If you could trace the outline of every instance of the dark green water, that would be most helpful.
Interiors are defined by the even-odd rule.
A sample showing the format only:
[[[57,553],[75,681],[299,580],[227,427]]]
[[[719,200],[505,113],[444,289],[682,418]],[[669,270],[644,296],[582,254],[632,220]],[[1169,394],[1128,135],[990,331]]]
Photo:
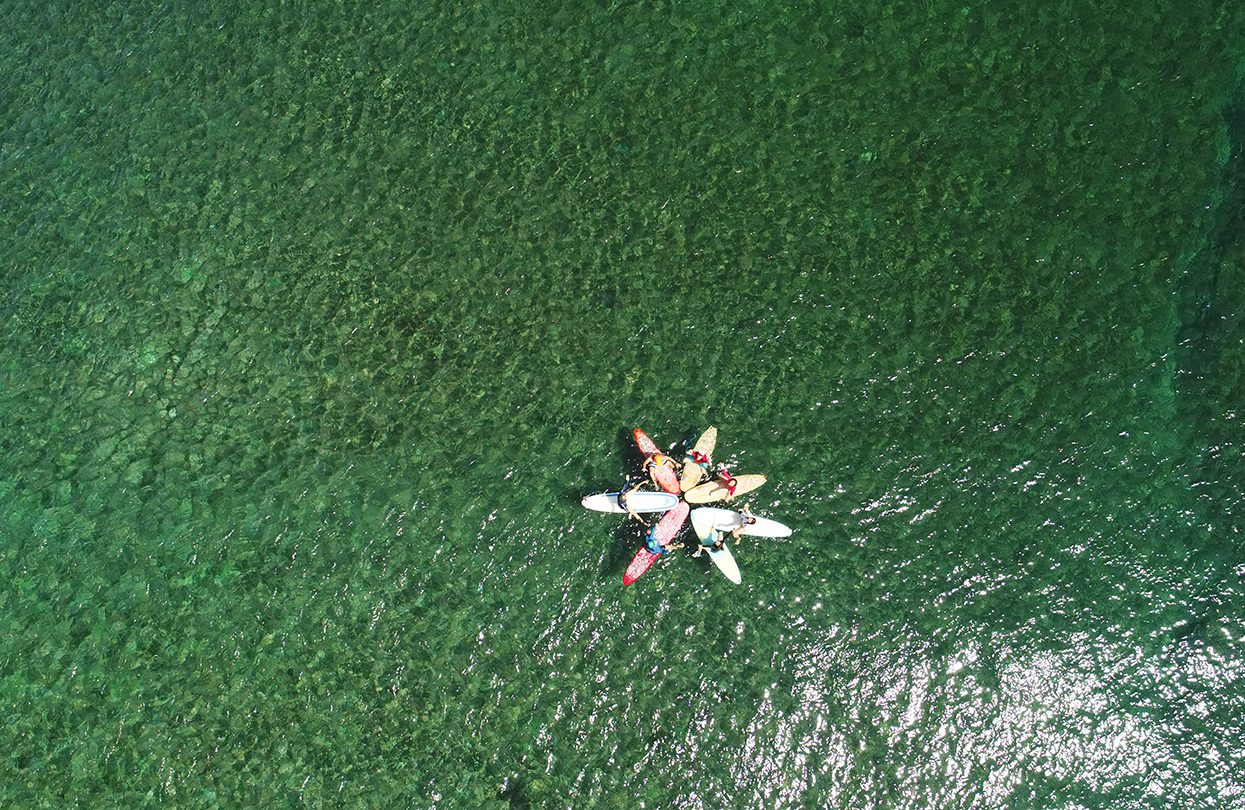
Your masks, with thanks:
[[[22,0],[0,9],[0,725],[0,804],[13,807],[124,806],[1087,808],[1245,807],[1245,567],[1243,502],[1245,7],[1228,3],[978,4],[337,4],[39,4]],[[641,425],[664,447],[690,439],[716,423],[721,460],[771,477],[751,506],[796,528],[791,539],[735,545],[745,582],[734,587],[702,560],[671,554],[630,589],[620,583],[639,529],[579,508],[580,495],[613,487],[638,464],[628,432]]]

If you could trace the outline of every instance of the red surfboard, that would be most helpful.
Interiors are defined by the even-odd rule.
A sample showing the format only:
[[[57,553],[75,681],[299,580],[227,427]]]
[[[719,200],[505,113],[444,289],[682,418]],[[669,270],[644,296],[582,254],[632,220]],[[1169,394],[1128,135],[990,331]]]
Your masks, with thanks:
[[[649,466],[649,473],[653,481],[664,490],[676,495],[681,493],[678,477],[674,469],[672,459],[670,467],[663,464],[656,464]],[[644,457],[646,462],[655,455],[661,455],[660,449],[641,429],[637,428],[634,431],[634,436],[638,449]]]
[[[658,543],[665,545],[676,536],[686,520],[691,507],[684,501],[680,501],[677,505],[667,512],[653,529],[654,536]],[[623,585],[630,585],[649,569],[659,555],[650,552],[646,546],[642,546],[631,561],[623,576]]]

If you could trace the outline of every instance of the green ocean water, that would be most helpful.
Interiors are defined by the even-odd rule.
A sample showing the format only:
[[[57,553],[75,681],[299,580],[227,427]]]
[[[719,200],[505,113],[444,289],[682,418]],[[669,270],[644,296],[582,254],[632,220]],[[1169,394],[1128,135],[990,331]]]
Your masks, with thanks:
[[[1245,808],[1245,468],[1245,239],[1245,7],[1223,3],[1059,4],[573,3],[13,3],[0,8],[0,726],[0,805],[11,807],[439,807]],[[711,423],[719,428],[718,460],[770,477],[746,502],[795,529],[792,538],[734,544],[744,583],[734,586],[702,559],[675,552],[626,589],[620,574],[642,539],[639,526],[580,508],[581,495],[615,488],[640,465],[629,434],[637,426],[677,453]]]

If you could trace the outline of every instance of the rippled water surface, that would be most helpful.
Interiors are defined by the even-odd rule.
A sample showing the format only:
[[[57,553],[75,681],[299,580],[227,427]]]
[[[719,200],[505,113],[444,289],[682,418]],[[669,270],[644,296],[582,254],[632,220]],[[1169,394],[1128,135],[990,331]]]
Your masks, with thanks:
[[[138,806],[1078,808],[1245,807],[1245,568],[1243,502],[1245,15],[1236,4],[773,4],[49,4],[16,0],[0,9],[0,625],[0,804],[13,807]],[[718,458],[771,480],[747,502],[795,529],[790,539],[735,542],[742,586],[679,551],[625,589],[620,575],[640,542],[640,528],[578,506],[638,469],[631,427],[678,451],[710,423],[719,427]]]

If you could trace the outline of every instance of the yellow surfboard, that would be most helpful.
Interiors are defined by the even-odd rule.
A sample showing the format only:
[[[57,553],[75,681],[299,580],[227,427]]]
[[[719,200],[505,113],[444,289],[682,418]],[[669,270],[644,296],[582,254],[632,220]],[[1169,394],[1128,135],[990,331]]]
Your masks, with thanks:
[[[691,489],[684,492],[684,499],[689,503],[695,504],[708,503],[736,497],[759,488],[768,480],[764,474],[743,474],[736,476],[736,487],[734,495],[730,494],[724,483],[718,478],[698,485]]]
[[[712,455],[715,449],[717,434],[716,427],[712,426],[703,432],[688,455],[684,458],[680,480],[680,487],[685,492],[696,486],[712,465]],[[691,453],[702,455],[708,459],[704,466],[696,462]]]

